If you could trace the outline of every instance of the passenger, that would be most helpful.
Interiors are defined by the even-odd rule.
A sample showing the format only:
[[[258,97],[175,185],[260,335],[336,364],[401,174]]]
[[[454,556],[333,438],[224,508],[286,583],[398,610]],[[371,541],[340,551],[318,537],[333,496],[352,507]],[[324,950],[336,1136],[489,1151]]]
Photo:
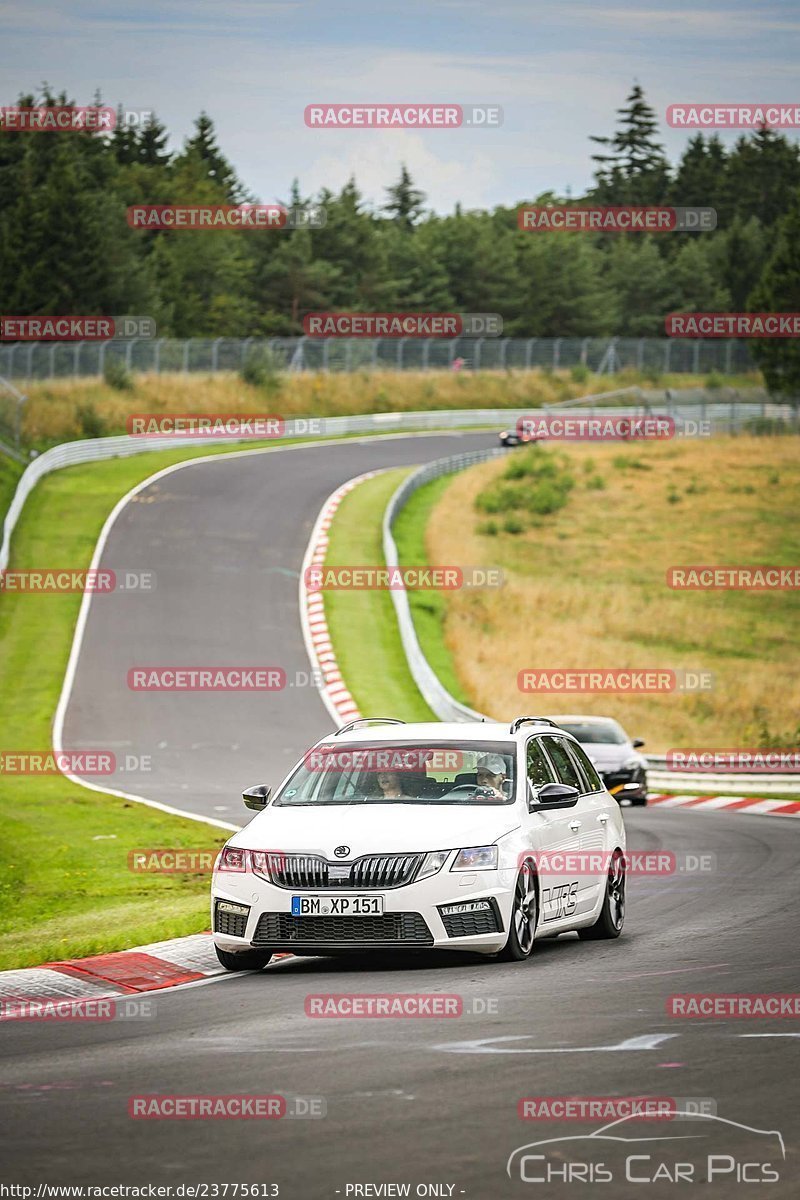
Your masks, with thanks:
[[[507,798],[503,790],[503,785],[506,780],[506,766],[504,758],[496,753],[479,756],[476,767],[476,782],[479,787],[492,793],[491,799],[506,800]]]
[[[386,770],[377,772],[377,780],[381,794],[382,799],[404,799],[404,794],[398,772],[393,770]]]

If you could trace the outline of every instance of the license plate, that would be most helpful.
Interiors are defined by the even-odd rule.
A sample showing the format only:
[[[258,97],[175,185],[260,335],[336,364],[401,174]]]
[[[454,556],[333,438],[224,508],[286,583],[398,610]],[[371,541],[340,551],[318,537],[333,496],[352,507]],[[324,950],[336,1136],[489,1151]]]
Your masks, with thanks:
[[[349,896],[343,897],[321,896],[291,896],[291,916],[368,916],[383,915],[383,896]]]

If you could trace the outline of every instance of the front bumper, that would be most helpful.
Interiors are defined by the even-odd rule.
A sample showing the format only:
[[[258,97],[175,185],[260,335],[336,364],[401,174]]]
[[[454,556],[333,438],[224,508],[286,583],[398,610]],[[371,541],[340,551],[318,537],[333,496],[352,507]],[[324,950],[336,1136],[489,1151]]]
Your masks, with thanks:
[[[619,801],[626,799],[630,800],[647,799],[647,780],[646,771],[640,768],[623,770],[600,772],[605,788]]]
[[[212,928],[215,945],[230,952],[259,948],[309,955],[370,949],[455,949],[490,954],[502,949],[506,942],[516,873],[505,869],[459,873],[445,869],[423,881],[391,889],[281,888],[250,872],[216,872],[212,884]],[[292,916],[291,895],[315,896],[324,901],[336,896],[382,896],[384,912],[381,916],[335,916],[323,913],[307,916]]]

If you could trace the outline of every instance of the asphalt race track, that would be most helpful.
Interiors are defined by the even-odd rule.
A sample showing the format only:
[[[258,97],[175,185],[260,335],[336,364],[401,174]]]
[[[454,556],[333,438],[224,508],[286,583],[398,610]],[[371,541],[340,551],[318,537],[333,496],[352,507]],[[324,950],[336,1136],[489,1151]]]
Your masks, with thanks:
[[[247,822],[240,791],[255,783],[277,784],[308,746],[335,727],[314,686],[298,613],[299,572],[312,527],[325,500],[340,484],[370,469],[414,464],[496,444],[496,435],[478,434],[374,439],[213,460],[173,472],[141,492],[120,512],[100,564],[118,572],[151,572],[155,579],[154,590],[94,596],[64,724],[63,745],[71,749],[100,748],[115,752],[118,772],[97,782],[239,825]],[[287,672],[287,687],[277,692],[180,693],[130,691],[126,676],[131,666],[278,666]]]
[[[591,944],[570,936],[539,943],[530,963],[506,964],[459,956],[278,960],[262,974],[229,977],[156,995],[156,1018],[106,1023],[14,1022],[0,1027],[3,1063],[0,1108],[5,1175],[16,1181],[74,1183],[278,1183],[283,1200],[403,1194],[384,1190],[354,1191],[351,1185],[411,1184],[410,1194],[478,1198],[586,1195],[586,1183],[523,1183],[505,1173],[508,1156],[526,1143],[587,1133],[605,1123],[532,1122],[517,1117],[518,1100],[527,1096],[651,1096],[711,1101],[723,1123],[713,1123],[713,1152],[779,1168],[779,1183],[736,1182],[734,1175],[709,1187],[625,1181],[624,1173],[599,1189],[609,1197],[680,1195],[797,1197],[800,1174],[796,1023],[783,1019],[680,1019],[667,1015],[666,998],[675,993],[787,993],[798,990],[797,914],[800,855],[796,821],[775,817],[656,809],[625,811],[631,847],[709,856],[705,870],[631,880],[626,928],[620,941]],[[493,440],[477,435],[375,441],[216,461],[179,470],[145,491],[123,511],[108,542],[103,565],[156,571],[156,593],[94,598],[65,727],[65,746],[112,746],[120,754],[153,754],[153,770],[115,785],[172,805],[239,823],[242,785],[277,781],[308,744],[332,726],[313,686],[298,686],[273,695],[141,695],[127,690],[125,673],[130,665],[279,664],[290,674],[308,670],[297,607],[297,575],[311,527],[324,500],[339,483],[369,468],[424,461]],[[127,1116],[130,1095],[262,1093],[325,1098],[327,1116],[266,1121],[136,1121]],[[389,993],[395,991],[453,993],[463,998],[463,1015],[453,1020],[310,1020],[303,1009],[309,993]],[[681,1156],[637,1141],[640,1173]],[[787,1160],[774,1156],[775,1140],[725,1123],[782,1133]],[[628,1137],[664,1137],[670,1122],[647,1122]]]

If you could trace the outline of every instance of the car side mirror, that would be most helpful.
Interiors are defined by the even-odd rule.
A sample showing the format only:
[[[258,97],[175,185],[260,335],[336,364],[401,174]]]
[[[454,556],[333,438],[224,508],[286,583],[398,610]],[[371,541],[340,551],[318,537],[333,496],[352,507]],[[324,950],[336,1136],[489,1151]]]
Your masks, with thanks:
[[[636,749],[645,745],[644,740],[640,739],[634,739],[632,743],[633,747]]]
[[[262,811],[266,806],[271,794],[271,787],[267,785],[257,785],[244,791],[242,796],[245,807],[257,811]]]
[[[529,812],[574,807],[579,797],[579,790],[574,786],[561,783],[547,783],[540,787],[529,802]]]

